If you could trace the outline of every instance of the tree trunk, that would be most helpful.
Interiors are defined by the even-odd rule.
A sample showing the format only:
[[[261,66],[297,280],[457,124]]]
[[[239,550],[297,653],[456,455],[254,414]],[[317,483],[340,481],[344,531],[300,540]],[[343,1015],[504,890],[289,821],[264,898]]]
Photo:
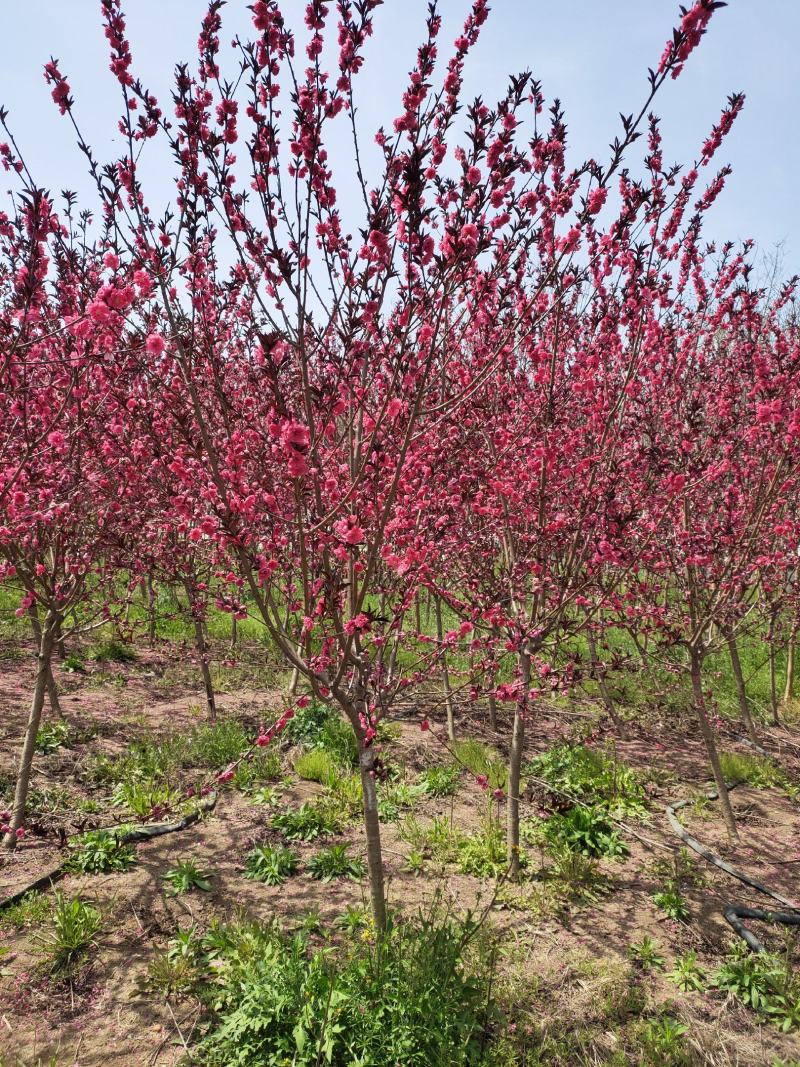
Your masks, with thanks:
[[[150,648],[154,647],[156,638],[156,596],[153,581],[153,577],[152,572],[148,572],[146,583],[147,604],[148,616],[148,641]]]
[[[367,858],[370,886],[371,905],[376,929],[381,932],[386,929],[387,920],[383,864],[377,794],[374,769],[375,758],[374,749],[371,744],[365,744],[361,722],[367,703],[363,700],[356,703],[352,711],[348,711],[348,716],[359,739],[359,761],[363,800],[363,816],[367,847]]]
[[[507,811],[507,855],[509,866],[509,874],[512,880],[518,880],[520,869],[520,791],[521,769],[525,737],[525,716],[527,712],[530,691],[531,675],[531,662],[530,653],[526,650],[519,653],[522,686],[515,710],[509,761]]]
[[[57,654],[59,659],[63,661],[67,658],[67,653],[63,635],[61,621],[60,617],[56,615],[54,624],[55,644]]]
[[[488,702],[489,724],[491,730],[497,731],[497,707],[496,696],[493,687],[488,694]]]
[[[797,630],[797,626],[793,625],[787,646],[787,659],[785,685],[783,699],[784,705],[791,703],[794,698],[795,655]]]
[[[442,650],[441,655],[443,684],[447,716],[447,733],[449,742],[455,741],[454,716],[454,704],[446,653]],[[437,632],[437,638],[440,643],[440,649],[443,638],[443,627],[441,607],[441,603],[438,596],[435,600],[435,616]]]
[[[693,647],[690,651],[690,670],[695,708],[704,742],[706,746],[729,839],[733,843],[739,840],[738,832],[719,758],[712,728],[707,717],[702,686],[702,656]]]
[[[758,744],[758,739],[751,713],[735,635],[728,627],[725,631],[725,635],[735,682],[741,719],[749,738],[754,744]]]
[[[61,717],[62,713],[57,687],[52,671],[52,656],[48,660],[46,685],[50,706],[54,715]],[[42,630],[36,606],[32,604],[28,611],[37,651],[37,658],[42,642]]]
[[[769,623],[768,638],[769,675],[770,683],[770,703],[773,725],[780,725],[778,710],[777,683],[777,674],[775,648],[775,623],[776,619],[774,610],[771,610]]]
[[[600,660],[594,635],[589,621],[586,632],[587,636],[587,641],[592,662],[592,671],[597,680],[600,693],[604,706],[619,734],[624,734],[624,727],[617,713],[615,705],[606,681],[605,670],[605,664]]]
[[[49,612],[41,632],[41,640],[38,650],[38,666],[35,686],[18,769],[15,793],[9,831],[6,835],[3,842],[6,848],[13,850],[17,842],[17,831],[24,823],[33,757],[50,674],[50,665],[55,637],[55,619]]]
[[[184,586],[189,602],[189,607],[193,622],[195,634],[195,646],[199,656],[202,676],[206,697],[208,715],[211,722],[216,721],[216,710],[215,695],[208,660],[208,648],[205,635],[204,621],[199,611],[196,607],[191,582],[185,581]]]

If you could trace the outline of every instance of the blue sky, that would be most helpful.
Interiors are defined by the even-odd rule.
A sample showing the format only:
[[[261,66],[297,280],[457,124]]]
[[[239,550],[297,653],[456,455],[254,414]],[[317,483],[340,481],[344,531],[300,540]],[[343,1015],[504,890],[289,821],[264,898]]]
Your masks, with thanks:
[[[690,162],[731,91],[746,92],[746,108],[717,160],[731,162],[735,171],[710,220],[708,234],[720,239],[752,237],[766,253],[782,241],[784,273],[800,272],[800,214],[797,209],[797,175],[800,164],[800,81],[797,71],[800,36],[800,4],[794,0],[733,0],[713,18],[710,31],[678,81],[665,86],[655,108],[664,120],[664,159]],[[605,147],[619,129],[618,111],[636,111],[646,93],[646,67],[655,64],[678,11],[672,0],[577,0],[494,0],[493,10],[467,71],[468,95],[480,94],[492,102],[502,93],[507,75],[529,67],[542,82],[548,101],[557,95],[565,107],[574,163],[590,155],[603,159]],[[97,0],[6,0],[0,42],[0,102],[10,110],[12,126],[38,181],[52,189],[72,188],[89,197],[84,165],[66,121],[59,116],[40,71],[51,54],[59,58],[77,99],[76,110],[88,139],[103,160],[112,157],[119,92],[109,71]],[[388,0],[375,16],[376,35],[368,46],[358,117],[367,142],[381,123],[389,124],[399,110],[400,93],[424,25],[427,0]],[[204,5],[200,0],[128,0],[127,12],[137,74],[166,104],[174,61],[192,58]],[[246,0],[230,0],[224,11],[223,43],[247,27]],[[455,36],[467,7],[466,0],[442,0],[446,43]],[[169,194],[169,176],[163,160],[151,160],[151,180],[162,204]],[[288,21],[302,30],[302,2],[286,0],[283,9]]]

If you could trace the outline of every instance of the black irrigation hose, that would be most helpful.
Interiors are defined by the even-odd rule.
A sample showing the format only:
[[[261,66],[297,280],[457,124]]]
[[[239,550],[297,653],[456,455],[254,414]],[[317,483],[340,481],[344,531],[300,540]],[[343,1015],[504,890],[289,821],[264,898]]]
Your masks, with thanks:
[[[753,889],[770,897],[791,910],[790,912],[774,912],[737,905],[728,905],[723,912],[724,917],[731,927],[754,952],[766,952],[765,946],[740,920],[744,918],[788,925],[800,925],[800,905],[782,896],[762,883],[752,878],[713,853],[685,829],[676,815],[677,811],[693,803],[693,799],[686,799],[667,806],[666,813],[672,830],[692,850],[727,874]],[[718,793],[715,789],[706,795],[709,800],[718,799]],[[738,781],[727,785],[729,791],[745,783]]]
[[[735,905],[729,905],[723,912],[725,919],[734,930],[755,953],[762,953],[767,951],[763,943],[739,920],[743,919],[758,920],[773,924],[780,924],[800,926],[800,913],[775,912]]]
[[[119,844],[138,843],[183,830],[197,822],[202,815],[213,810],[217,801],[217,794],[213,793],[192,812],[176,822],[138,826],[119,837]],[[68,874],[68,859],[8,897],[0,901],[0,912],[14,905],[29,893],[47,890]]]

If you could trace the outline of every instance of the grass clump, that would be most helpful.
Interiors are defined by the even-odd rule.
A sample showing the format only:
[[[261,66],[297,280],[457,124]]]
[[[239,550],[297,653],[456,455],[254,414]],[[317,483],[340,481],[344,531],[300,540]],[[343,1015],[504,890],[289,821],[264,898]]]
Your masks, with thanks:
[[[52,908],[52,901],[44,894],[31,890],[24,895],[17,903],[6,908],[0,912],[0,929],[4,927],[19,930],[40,925],[50,916]]]
[[[452,748],[458,764],[464,767],[477,777],[487,778],[488,786],[492,791],[499,789],[505,790],[507,783],[507,769],[497,750],[492,747],[472,738],[465,738],[454,742]]]
[[[447,764],[428,768],[421,773],[420,780],[428,794],[435,797],[453,796],[457,791],[460,778],[461,770],[457,764]]]
[[[102,925],[102,914],[79,897],[69,898],[60,893],[56,893],[53,909],[50,929],[36,938],[37,947],[45,957],[47,968],[54,977],[71,977],[77,966],[86,956],[96,941],[96,936]]]
[[[317,782],[329,788],[333,786],[341,775],[342,771],[341,765],[323,748],[307,750],[299,755],[294,762],[295,771],[301,779]]]
[[[743,781],[757,788],[782,787],[786,786],[786,776],[780,767],[771,759],[760,755],[731,752],[721,752],[720,759],[723,775],[727,781]]]
[[[361,880],[366,875],[366,866],[362,858],[350,856],[346,845],[338,844],[319,851],[311,860],[308,866],[309,872],[314,878],[328,883],[335,878],[349,878],[355,880]]]
[[[91,658],[97,661],[113,662],[121,664],[128,664],[136,661],[137,657],[136,651],[129,645],[115,638],[111,638],[94,646],[90,653]]]
[[[338,814],[331,805],[320,802],[305,802],[296,810],[275,814],[271,821],[271,825],[289,840],[310,841],[322,836],[332,835],[341,832],[341,821]]]

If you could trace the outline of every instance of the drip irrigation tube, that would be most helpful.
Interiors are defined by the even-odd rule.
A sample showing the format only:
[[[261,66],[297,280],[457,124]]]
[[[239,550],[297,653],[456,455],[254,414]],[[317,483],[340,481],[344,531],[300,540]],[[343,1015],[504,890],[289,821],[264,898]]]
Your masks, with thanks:
[[[201,816],[213,810],[217,801],[217,794],[212,794],[192,812],[176,822],[137,826],[119,837],[119,844],[138,843],[184,830],[199,820]],[[67,874],[68,859],[1,901],[0,902],[0,912],[17,903],[28,893],[47,890]]]
[[[687,846],[704,859],[747,886],[771,898],[791,911],[777,912],[737,905],[729,905],[723,911],[723,916],[730,926],[754,952],[766,952],[765,945],[741,922],[742,918],[789,925],[800,925],[800,904],[785,897],[735,867],[714,853],[689,833],[683,826],[677,816],[676,812],[694,802],[691,798],[666,806],[667,817],[673,831]],[[718,800],[718,792],[714,790],[706,795],[709,800]],[[745,783],[738,781],[727,785],[729,791]]]

